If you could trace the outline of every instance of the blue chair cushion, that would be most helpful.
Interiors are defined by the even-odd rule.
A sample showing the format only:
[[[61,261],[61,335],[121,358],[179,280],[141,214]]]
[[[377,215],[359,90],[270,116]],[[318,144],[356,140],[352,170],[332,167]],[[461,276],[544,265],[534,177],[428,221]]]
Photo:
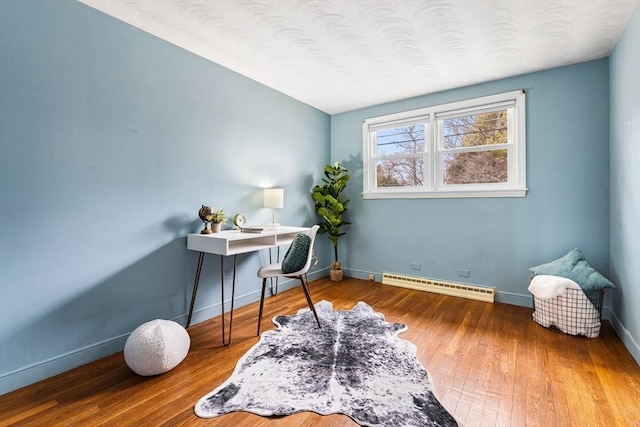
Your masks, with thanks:
[[[605,277],[590,265],[578,249],[574,249],[564,256],[551,262],[528,269],[535,275],[550,275],[562,277],[570,279],[578,283],[585,292],[590,291],[597,291],[606,288],[615,288],[612,282]]]
[[[293,273],[302,269],[305,265],[307,260],[311,238],[302,232],[295,237],[285,255],[282,262],[282,272],[285,274]]]

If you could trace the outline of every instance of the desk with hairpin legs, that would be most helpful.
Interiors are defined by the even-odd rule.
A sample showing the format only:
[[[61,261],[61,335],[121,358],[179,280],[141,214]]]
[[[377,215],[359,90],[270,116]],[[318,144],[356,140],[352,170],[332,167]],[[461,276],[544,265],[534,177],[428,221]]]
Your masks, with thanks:
[[[221,260],[220,269],[221,290],[222,342],[223,346],[228,346],[231,341],[231,332],[233,317],[236,277],[237,255],[240,254],[254,252],[290,244],[298,233],[308,231],[309,227],[277,226],[279,227],[265,228],[261,233],[250,233],[237,230],[227,230],[210,234],[199,234],[195,233],[187,235],[187,249],[199,252],[197,265],[187,323],[188,328],[191,323],[195,301],[205,254],[219,255]],[[224,272],[224,261],[226,256],[233,256],[233,269],[228,334],[228,340],[224,339],[226,331],[225,325]]]

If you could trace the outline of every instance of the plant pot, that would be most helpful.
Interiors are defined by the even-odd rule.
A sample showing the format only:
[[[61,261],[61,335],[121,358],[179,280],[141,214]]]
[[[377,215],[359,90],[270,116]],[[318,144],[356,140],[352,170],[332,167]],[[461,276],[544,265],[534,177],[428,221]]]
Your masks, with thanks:
[[[341,270],[341,265],[339,262],[335,262],[331,264],[330,275],[330,280],[333,281],[342,281],[343,275],[342,268]]]
[[[211,226],[211,230],[213,233],[217,233],[220,232],[221,228],[221,223],[212,223]]]

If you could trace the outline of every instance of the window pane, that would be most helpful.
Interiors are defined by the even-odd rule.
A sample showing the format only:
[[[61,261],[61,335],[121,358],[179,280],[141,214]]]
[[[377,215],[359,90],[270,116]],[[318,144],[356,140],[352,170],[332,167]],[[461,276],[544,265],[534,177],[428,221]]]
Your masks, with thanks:
[[[394,187],[417,186],[423,185],[424,177],[424,161],[423,157],[411,157],[409,158],[403,158],[383,160],[379,160],[376,165],[376,175],[377,187]]]
[[[501,144],[507,143],[507,109],[503,110],[451,118],[443,119],[443,148],[447,149],[456,148],[488,145]]]
[[[478,197],[526,197],[526,96],[523,90],[508,92],[367,118],[362,123],[363,180],[363,199],[422,198]]]
[[[424,124],[414,124],[416,125],[403,126],[377,131],[377,137],[376,141],[377,147],[377,156],[384,156],[411,153],[419,153],[424,151],[425,144],[424,139],[424,132],[425,128]]]
[[[508,181],[507,154],[507,149],[502,150],[491,150],[479,152],[474,152],[451,154],[445,154],[443,157],[443,182],[446,184],[463,184],[486,183],[503,183]]]

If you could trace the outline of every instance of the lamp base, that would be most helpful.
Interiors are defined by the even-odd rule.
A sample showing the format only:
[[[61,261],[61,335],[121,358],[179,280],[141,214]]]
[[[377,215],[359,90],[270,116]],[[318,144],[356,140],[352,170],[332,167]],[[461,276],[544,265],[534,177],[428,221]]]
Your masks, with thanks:
[[[278,227],[281,225],[278,223],[268,223],[267,226],[272,227]]]

